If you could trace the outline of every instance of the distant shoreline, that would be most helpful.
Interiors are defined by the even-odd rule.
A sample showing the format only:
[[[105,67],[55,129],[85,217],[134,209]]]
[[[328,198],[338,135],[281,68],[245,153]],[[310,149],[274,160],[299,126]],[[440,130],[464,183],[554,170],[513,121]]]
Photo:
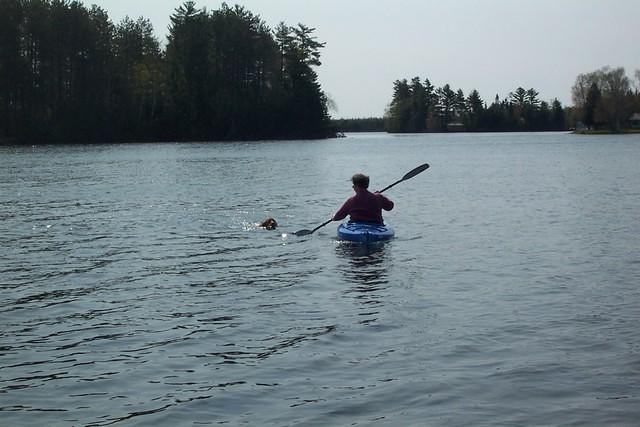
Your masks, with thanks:
[[[572,133],[568,130],[560,131],[476,131],[454,132],[419,132],[415,133],[407,132],[391,132],[376,130],[362,130],[360,131],[351,131],[341,132],[340,135],[327,137],[275,138],[251,139],[223,140],[132,140],[94,142],[90,141],[48,142],[22,142],[14,138],[10,138],[0,139],[0,147],[17,147],[56,146],[93,145],[97,146],[110,145],[157,144],[196,144],[200,143],[205,144],[252,143],[279,141],[298,141],[307,143],[325,140],[345,138],[349,134],[382,133],[380,134],[394,135],[449,134],[472,133],[476,134],[489,133],[544,133],[551,132]]]
[[[93,145],[97,146],[110,145],[147,144],[198,144],[196,143],[211,144],[240,143],[253,142],[286,141],[294,141],[309,142],[339,138],[336,136],[330,136],[326,137],[294,137],[246,139],[207,140],[198,140],[178,139],[174,140],[164,139],[153,140],[145,139],[138,140],[102,141],[98,142],[94,141],[78,141],[56,142],[47,141],[43,142],[29,142],[21,141],[15,138],[0,139],[0,147],[5,147],[52,146],[75,145]]]
[[[47,142],[36,143],[32,142],[21,142],[14,138],[10,138],[0,139],[0,146],[5,147],[10,147],[43,146],[54,145],[58,146],[65,145],[117,145],[140,144],[193,144],[197,143],[208,144],[241,143],[253,142],[290,141],[310,142],[317,141],[340,138],[340,136],[332,137],[306,138],[276,138],[254,139],[222,140],[149,140],[127,141],[83,142],[73,141],[63,143]],[[474,131],[452,132],[419,132],[415,133],[407,132],[391,132],[376,130],[369,130],[349,131],[341,132],[341,135],[348,136],[348,134],[381,133],[391,135],[396,135],[447,134],[470,133],[476,134],[493,133],[546,133],[551,132],[570,133],[576,135],[590,135],[594,136],[601,135],[623,135],[640,134],[640,129],[627,129],[620,132],[613,132],[605,130],[587,131],[566,130],[556,131]]]
[[[640,129],[625,129],[618,132],[614,132],[609,130],[573,130],[572,133],[579,135],[613,135],[636,134],[640,134]]]

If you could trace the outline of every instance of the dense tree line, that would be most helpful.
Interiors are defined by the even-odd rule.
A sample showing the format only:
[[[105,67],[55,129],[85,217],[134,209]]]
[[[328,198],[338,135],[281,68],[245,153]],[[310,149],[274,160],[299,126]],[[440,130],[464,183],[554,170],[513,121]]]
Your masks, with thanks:
[[[533,88],[526,90],[520,86],[505,99],[500,100],[497,94],[492,104],[488,106],[481,98],[477,90],[473,90],[467,95],[460,89],[454,91],[448,83],[438,88],[434,87],[428,79],[421,81],[419,77],[415,77],[409,81],[405,79],[395,81],[393,85],[393,97],[385,116],[385,125],[388,132],[440,132],[461,130],[470,131],[532,131],[561,130],[565,129],[565,112],[560,102],[556,99],[550,104],[538,98],[539,93]]]
[[[635,113],[640,113],[640,70],[635,71],[636,85],[635,91],[632,87],[631,79],[627,77],[623,67],[612,69],[608,66],[592,72],[579,75],[572,89],[572,96],[574,104],[574,116],[576,121],[580,121],[588,129],[605,129],[615,132],[620,132],[627,127],[630,116]]]
[[[336,119],[331,121],[333,127],[340,132],[385,132],[385,123],[383,118],[370,117],[368,118]]]
[[[324,45],[315,39],[313,29],[303,25],[289,26],[281,23],[273,31],[257,16],[242,7],[224,4],[217,10],[198,9],[193,1],[187,1],[172,14],[167,44],[164,49],[154,34],[150,21],[144,18],[113,23],[104,10],[96,6],[88,8],[76,0],[0,0],[0,139],[32,143],[51,142],[88,142],[166,140],[225,140],[271,138],[311,138],[328,136],[330,127],[326,97],[321,88],[314,68],[320,65],[320,50]]]

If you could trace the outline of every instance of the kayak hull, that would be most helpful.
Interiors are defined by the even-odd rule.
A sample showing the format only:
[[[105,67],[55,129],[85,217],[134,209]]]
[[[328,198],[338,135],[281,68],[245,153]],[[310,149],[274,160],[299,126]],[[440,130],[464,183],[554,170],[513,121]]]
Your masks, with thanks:
[[[395,234],[394,229],[386,225],[366,223],[361,223],[349,222],[338,225],[337,235],[341,240],[364,243],[369,243],[388,240],[394,237]]]

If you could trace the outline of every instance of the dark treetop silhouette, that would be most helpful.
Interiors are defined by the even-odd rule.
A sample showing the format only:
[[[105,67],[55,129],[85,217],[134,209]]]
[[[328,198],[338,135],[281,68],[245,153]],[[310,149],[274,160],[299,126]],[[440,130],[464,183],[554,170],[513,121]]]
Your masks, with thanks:
[[[325,45],[314,38],[313,29],[301,24],[289,26],[282,23],[273,31],[258,16],[239,6],[230,7],[225,3],[217,10],[198,9],[193,1],[186,1],[172,16],[165,50],[154,35],[150,21],[143,18],[134,21],[128,18],[114,25],[104,10],[94,5],[90,10],[80,3],[66,0],[0,0],[0,139],[33,144],[41,143],[182,140],[232,140],[278,138],[323,138],[331,135],[326,96],[321,89],[314,68],[320,65],[320,49]]]

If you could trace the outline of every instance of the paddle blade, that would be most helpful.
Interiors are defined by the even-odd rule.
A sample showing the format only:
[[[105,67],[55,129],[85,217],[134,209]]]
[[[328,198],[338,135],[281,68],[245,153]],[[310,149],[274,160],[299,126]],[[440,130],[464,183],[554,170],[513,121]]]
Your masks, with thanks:
[[[429,164],[425,163],[417,167],[410,171],[406,174],[399,180],[379,191],[379,193],[381,193],[408,179],[412,178],[417,175],[429,168]]]
[[[425,163],[415,168],[403,176],[402,181],[407,180],[415,176],[429,168],[429,164]]]

